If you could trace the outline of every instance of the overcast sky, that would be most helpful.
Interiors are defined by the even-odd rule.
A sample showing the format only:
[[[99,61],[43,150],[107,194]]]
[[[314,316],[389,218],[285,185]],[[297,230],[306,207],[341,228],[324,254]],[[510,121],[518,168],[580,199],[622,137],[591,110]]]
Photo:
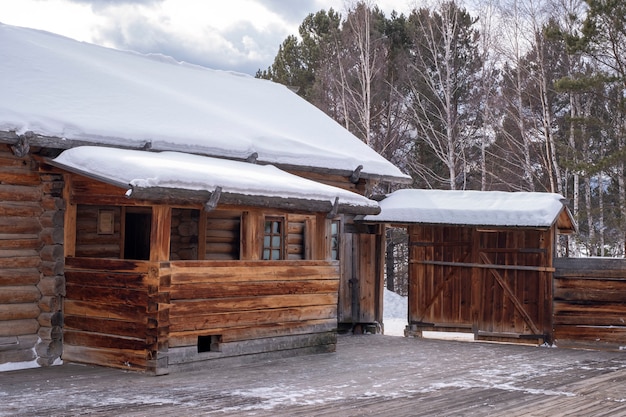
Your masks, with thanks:
[[[177,60],[203,65],[211,68],[236,71],[252,74],[271,65],[281,43],[290,34],[296,35],[298,27],[308,14],[332,7],[344,16],[347,5],[354,4],[350,0],[251,0],[0,0],[0,23],[41,29],[76,39],[119,49],[127,49],[144,53],[162,53],[173,57]],[[378,6],[388,17],[392,10],[407,14],[416,0],[377,0]]]

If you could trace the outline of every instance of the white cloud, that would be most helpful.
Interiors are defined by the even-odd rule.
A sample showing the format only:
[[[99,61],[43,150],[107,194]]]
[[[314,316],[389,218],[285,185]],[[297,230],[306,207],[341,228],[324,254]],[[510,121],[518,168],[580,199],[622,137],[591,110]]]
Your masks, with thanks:
[[[252,74],[271,65],[280,45],[289,34],[297,34],[298,27],[307,15],[331,7],[342,14],[353,1],[335,0],[211,0],[1,0],[0,5],[0,23],[37,28],[84,41],[121,49],[129,49],[144,53],[162,53],[171,56],[180,61],[186,61],[219,69],[235,70]],[[378,0],[379,7],[388,15],[393,9],[406,12],[413,0]]]

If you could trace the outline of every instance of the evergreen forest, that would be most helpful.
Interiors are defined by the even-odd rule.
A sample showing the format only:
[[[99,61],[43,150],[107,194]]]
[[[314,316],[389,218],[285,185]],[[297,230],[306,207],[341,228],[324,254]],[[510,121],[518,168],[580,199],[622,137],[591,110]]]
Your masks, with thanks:
[[[259,70],[256,76],[285,84],[330,116],[413,178],[413,188],[554,192],[562,195],[577,221],[579,232],[560,244],[560,256],[624,256],[626,228],[626,188],[624,168],[626,160],[626,3],[622,0],[456,0],[428,2],[414,8],[409,15],[392,12],[387,17],[372,0],[347,3],[342,13],[329,8],[306,16],[297,33],[285,38],[270,68]],[[394,245],[393,230],[387,242]],[[394,190],[379,189],[380,194]]]

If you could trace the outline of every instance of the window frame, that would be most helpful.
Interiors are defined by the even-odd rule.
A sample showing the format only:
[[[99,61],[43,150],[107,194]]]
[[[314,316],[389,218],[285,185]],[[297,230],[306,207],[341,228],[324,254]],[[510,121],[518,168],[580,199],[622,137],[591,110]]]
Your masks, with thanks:
[[[260,256],[262,260],[271,261],[282,260],[286,260],[286,232],[285,234],[286,218],[279,216],[265,216],[263,223],[263,237],[261,245],[261,252]],[[275,259],[272,255],[274,251],[278,251],[279,258]],[[274,223],[279,224],[279,232],[274,231]],[[278,245],[274,245],[274,238],[280,238]],[[267,232],[267,223],[271,223],[269,234]],[[265,244],[269,237],[269,246]],[[268,251],[269,257],[265,258],[266,252]]]

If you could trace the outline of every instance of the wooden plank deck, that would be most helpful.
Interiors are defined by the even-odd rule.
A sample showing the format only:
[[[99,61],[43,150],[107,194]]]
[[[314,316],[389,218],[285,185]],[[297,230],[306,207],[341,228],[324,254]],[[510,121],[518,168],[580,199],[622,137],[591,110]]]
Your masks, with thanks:
[[[56,367],[0,373],[0,416],[67,416],[78,415],[169,416],[173,415],[262,416],[483,416],[491,415],[522,416],[591,416],[626,415],[626,352],[604,352],[471,342],[446,341],[374,335],[340,336],[336,353],[322,354],[242,363],[242,361],[158,377],[112,369],[71,364]]]

